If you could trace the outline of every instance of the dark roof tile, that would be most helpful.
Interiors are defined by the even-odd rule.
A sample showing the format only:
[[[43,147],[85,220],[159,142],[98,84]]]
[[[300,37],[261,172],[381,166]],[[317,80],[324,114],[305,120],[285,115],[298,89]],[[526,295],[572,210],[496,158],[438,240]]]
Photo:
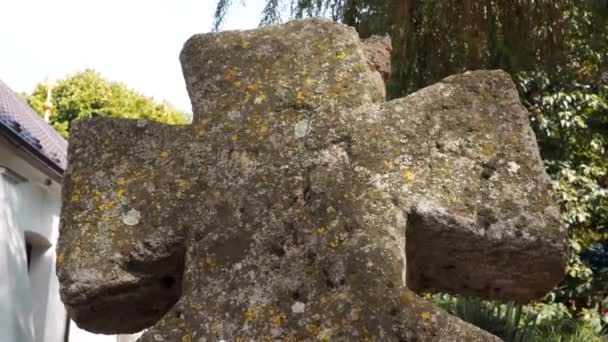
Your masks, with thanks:
[[[1,80],[0,81],[0,124],[17,136],[22,144],[27,144],[29,148],[39,152],[43,156],[55,164],[54,166],[62,171],[65,170],[67,161],[67,141],[60,136],[51,126]]]

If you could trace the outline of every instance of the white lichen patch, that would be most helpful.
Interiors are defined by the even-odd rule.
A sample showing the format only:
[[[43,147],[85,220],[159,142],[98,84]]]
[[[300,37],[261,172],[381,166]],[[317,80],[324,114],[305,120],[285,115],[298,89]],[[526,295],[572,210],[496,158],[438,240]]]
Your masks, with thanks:
[[[241,118],[242,115],[241,112],[237,111],[231,111],[227,114],[229,118],[229,119],[234,121]]]
[[[517,172],[519,171],[520,167],[520,165],[513,161],[511,161],[507,163],[507,169],[509,173],[513,175],[518,173]]]
[[[300,138],[304,137],[309,133],[310,129],[310,122],[308,119],[304,119],[297,122],[294,127],[294,133],[296,138]]]
[[[137,224],[140,222],[141,216],[140,212],[134,209],[130,209],[127,213],[123,214],[122,218],[122,222],[127,225],[132,226]]]
[[[298,301],[294,303],[291,308],[294,313],[304,313],[305,311],[305,306],[307,306],[303,303]]]

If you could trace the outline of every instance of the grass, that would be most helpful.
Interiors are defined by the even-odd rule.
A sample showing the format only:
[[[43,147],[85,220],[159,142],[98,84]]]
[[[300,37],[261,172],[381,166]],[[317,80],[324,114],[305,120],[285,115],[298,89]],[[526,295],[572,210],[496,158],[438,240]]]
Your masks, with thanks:
[[[486,301],[473,297],[459,297],[442,294],[430,296],[430,299],[450,313],[466,321],[494,334],[507,342],[608,342],[606,327],[596,326],[587,321],[573,318],[566,314],[561,313],[558,308],[554,309],[558,314],[543,317],[536,306],[517,304],[512,302],[504,303]],[[551,306],[544,305],[543,311],[551,310]]]

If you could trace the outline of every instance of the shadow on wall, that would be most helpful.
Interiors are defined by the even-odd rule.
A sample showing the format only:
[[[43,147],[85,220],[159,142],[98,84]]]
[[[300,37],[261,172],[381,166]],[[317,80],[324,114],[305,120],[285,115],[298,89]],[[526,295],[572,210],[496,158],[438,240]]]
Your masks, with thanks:
[[[32,303],[34,303],[33,308],[34,327],[38,340],[55,340],[52,331],[50,337],[45,326],[49,323],[53,326],[60,325],[65,320],[64,315],[49,315],[49,298],[51,291],[58,291],[57,287],[53,285],[52,277],[54,276],[54,250],[51,248],[52,244],[43,235],[30,231],[24,232],[25,238],[28,263],[28,269]],[[61,320],[61,322],[53,322],[48,320]]]
[[[0,283],[0,330],[5,341],[21,341],[26,342],[35,341],[34,330],[34,322],[27,269],[27,259],[24,238],[18,227],[17,217],[14,204],[18,203],[17,186],[10,183],[0,176],[0,274],[6,275]]]

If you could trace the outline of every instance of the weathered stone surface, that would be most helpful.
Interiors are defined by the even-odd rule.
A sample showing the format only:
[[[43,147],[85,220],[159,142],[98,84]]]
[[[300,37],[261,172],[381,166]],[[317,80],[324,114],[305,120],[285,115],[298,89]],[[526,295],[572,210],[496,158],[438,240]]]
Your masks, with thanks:
[[[98,118],[77,122],[71,130],[68,169],[65,180],[58,267],[62,298],[75,321],[86,329],[104,333],[133,332],[152,325],[141,341],[289,340],[494,341],[499,339],[439,310],[409,291],[437,290],[524,301],[540,297],[563,277],[565,262],[565,238],[530,128],[510,77],[501,71],[481,71],[454,76],[405,98],[384,103],[379,74],[370,68],[354,29],[315,18],[251,31],[198,35],[186,42],[181,59],[194,110],[193,125],[176,127],[149,122]]]
[[[389,36],[385,36],[383,37],[374,35],[366,39],[362,40],[363,50],[366,57],[371,68],[379,72],[385,82],[389,79],[391,72],[391,58],[392,44]]]

